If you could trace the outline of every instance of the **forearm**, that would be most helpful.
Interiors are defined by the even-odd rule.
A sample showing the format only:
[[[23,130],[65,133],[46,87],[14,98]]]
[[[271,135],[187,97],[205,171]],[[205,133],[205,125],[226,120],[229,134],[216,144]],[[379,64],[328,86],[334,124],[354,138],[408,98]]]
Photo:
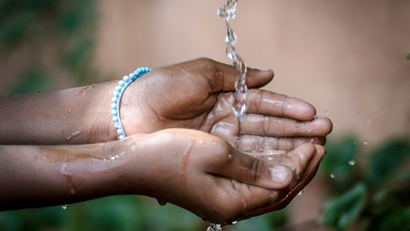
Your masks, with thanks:
[[[133,193],[138,193],[138,185],[134,185],[133,191],[128,191],[129,184],[125,184],[123,168],[127,169],[127,165],[132,157],[130,148],[124,148],[124,146],[118,145],[119,141],[107,143],[84,145],[42,146],[16,146],[12,145],[0,146],[0,210],[5,210],[68,204],[97,198],[106,196]]]
[[[112,92],[116,84],[114,81],[106,83],[51,92],[29,94],[25,95],[4,96],[0,96],[0,144],[76,144],[93,143],[114,140],[116,139],[115,130],[111,120],[111,113],[110,108]]]

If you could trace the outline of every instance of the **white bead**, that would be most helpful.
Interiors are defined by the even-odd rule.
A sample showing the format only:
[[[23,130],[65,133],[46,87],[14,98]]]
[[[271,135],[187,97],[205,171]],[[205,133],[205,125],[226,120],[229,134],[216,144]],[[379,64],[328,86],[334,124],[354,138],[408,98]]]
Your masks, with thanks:
[[[121,87],[120,86],[116,86],[115,89],[116,92],[120,92],[121,91]]]
[[[120,135],[119,138],[121,140],[122,140],[126,137],[124,135]]]
[[[116,122],[115,125],[116,128],[119,129],[121,128],[121,124],[118,122]]]
[[[111,106],[112,109],[116,109],[117,105],[116,103],[112,103]]]
[[[116,122],[114,123],[119,122],[118,117],[117,116],[113,116],[113,122]]]

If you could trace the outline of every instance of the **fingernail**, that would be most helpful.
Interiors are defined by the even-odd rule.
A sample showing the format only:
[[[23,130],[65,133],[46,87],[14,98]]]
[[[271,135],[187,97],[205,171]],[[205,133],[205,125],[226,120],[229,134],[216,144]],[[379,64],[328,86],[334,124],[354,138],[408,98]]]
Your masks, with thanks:
[[[271,168],[269,168],[270,173],[273,181],[274,181],[278,183],[283,183],[287,181],[288,177],[288,173],[287,169],[283,166],[278,165]]]
[[[268,68],[257,68],[257,70],[262,71],[269,71],[272,69]]]

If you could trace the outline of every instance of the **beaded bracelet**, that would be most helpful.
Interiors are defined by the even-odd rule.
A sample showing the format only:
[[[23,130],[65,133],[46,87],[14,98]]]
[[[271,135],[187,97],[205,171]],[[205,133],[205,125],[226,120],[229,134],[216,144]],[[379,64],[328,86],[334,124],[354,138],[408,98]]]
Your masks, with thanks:
[[[139,77],[151,71],[151,69],[147,67],[141,67],[136,70],[132,73],[127,76],[124,76],[122,81],[121,79],[113,92],[113,94],[111,108],[112,111],[113,121],[115,123],[115,127],[120,140],[124,139],[126,137],[121,121],[119,111],[120,101],[123,93],[128,86]]]

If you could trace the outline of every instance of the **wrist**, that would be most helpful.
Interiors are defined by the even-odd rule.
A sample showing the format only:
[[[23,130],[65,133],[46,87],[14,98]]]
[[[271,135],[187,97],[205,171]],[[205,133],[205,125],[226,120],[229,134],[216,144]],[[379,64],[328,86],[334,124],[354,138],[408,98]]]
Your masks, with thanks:
[[[136,70],[128,75],[129,76],[124,76],[122,80],[119,81],[117,86],[115,88],[112,95],[111,105],[112,119],[118,135],[118,138],[121,140],[125,138],[126,136],[123,126],[122,122],[122,118],[125,116],[121,116],[120,109],[121,105],[123,107],[123,111],[127,111],[124,108],[127,103],[122,103],[123,99],[122,100],[123,94],[128,87],[129,86],[138,78],[151,71],[152,70],[146,67],[141,67]],[[135,99],[135,97],[131,98]]]

